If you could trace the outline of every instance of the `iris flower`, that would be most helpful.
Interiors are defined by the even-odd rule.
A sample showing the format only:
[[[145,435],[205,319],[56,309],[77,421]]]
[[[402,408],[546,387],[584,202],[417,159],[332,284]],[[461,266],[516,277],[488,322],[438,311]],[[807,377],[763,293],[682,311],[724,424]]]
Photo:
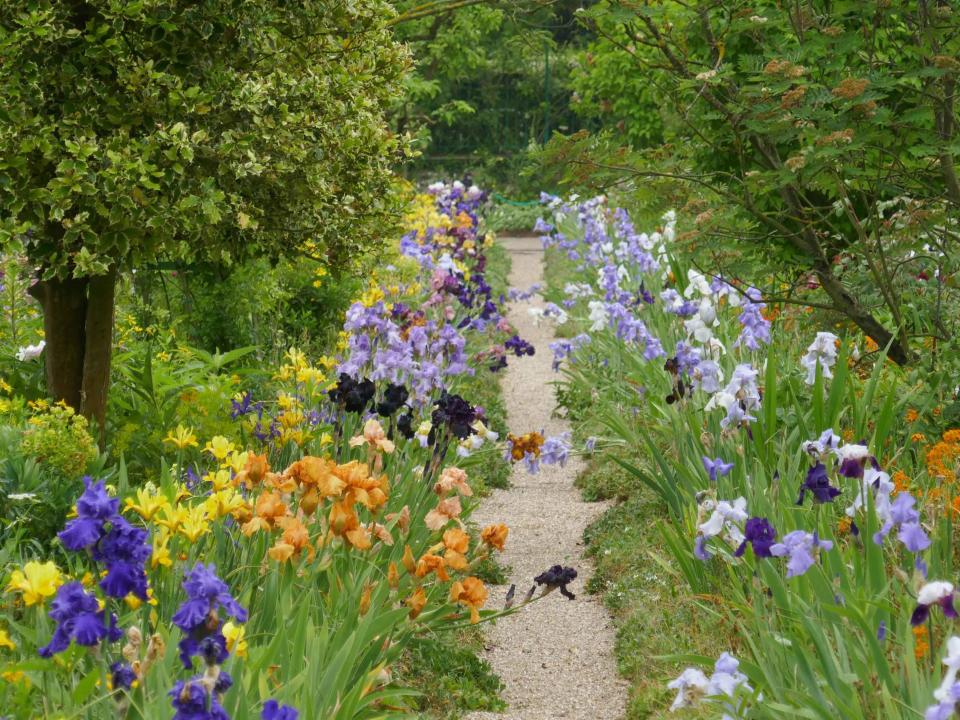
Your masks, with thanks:
[[[939,605],[943,611],[944,615],[949,618],[957,618],[958,616],[953,604],[954,588],[953,584],[945,581],[934,581],[926,584],[920,588],[917,598],[917,605],[911,616],[911,625],[916,626],[923,624],[929,616],[930,610],[934,605]]]
[[[809,469],[800,490],[796,505],[802,505],[807,492],[811,493],[815,503],[824,503],[831,502],[842,492],[837,488],[831,486],[826,466],[822,462],[818,462]]]
[[[6,590],[21,593],[23,602],[27,606],[44,603],[46,599],[55,595],[62,582],[62,576],[55,563],[51,561],[40,563],[36,561],[29,561],[21,569],[13,570]]]
[[[485,544],[502,552],[510,529],[505,524],[495,524],[483,528],[481,532],[481,541]]]
[[[718,476],[727,476],[734,466],[734,463],[726,463],[719,457],[712,460],[706,456],[702,456],[702,462],[706,471],[711,481],[717,482]]]
[[[465,605],[470,609],[471,623],[475,624],[480,621],[479,609],[483,607],[488,597],[488,592],[483,582],[478,578],[470,576],[461,581],[455,581],[451,586],[449,596],[450,602]]]

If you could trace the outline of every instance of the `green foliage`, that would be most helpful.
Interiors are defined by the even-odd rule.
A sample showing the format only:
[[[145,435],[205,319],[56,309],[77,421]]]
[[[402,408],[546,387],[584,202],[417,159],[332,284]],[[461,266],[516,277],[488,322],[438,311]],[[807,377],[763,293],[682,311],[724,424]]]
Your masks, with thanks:
[[[578,186],[636,188],[652,177],[687,183],[696,221],[683,240],[708,254],[716,272],[760,286],[768,296],[826,306],[842,314],[903,363],[917,359],[917,338],[933,337],[953,348],[957,263],[956,242],[948,221],[960,203],[953,158],[957,147],[952,94],[960,64],[956,63],[959,14],[947,4],[906,3],[818,2],[803,4],[720,2],[665,2],[637,8],[635,4],[609,0],[580,13],[582,21],[602,36],[602,61],[585,65],[584,86],[603,88],[613,72],[645,88],[660,108],[666,145],[639,153],[623,145],[622,134],[634,126],[649,126],[649,105],[638,104],[621,129],[594,137],[577,136],[557,143],[542,157]]]
[[[88,465],[99,455],[96,445],[88,430],[87,420],[65,405],[57,404],[37,411],[30,416],[22,435],[20,444],[22,453],[37,460],[50,470],[69,480],[78,478],[86,472]]]
[[[532,0],[518,2],[452,3],[445,9],[439,2],[432,12],[422,12],[423,4],[417,0],[401,0],[395,4],[399,12],[396,36],[409,44],[417,64],[406,80],[406,96],[392,111],[397,131],[414,136],[414,146],[423,156],[412,164],[409,172],[420,175],[473,173],[482,185],[495,180],[502,190],[530,193],[537,188],[519,177],[529,145],[541,142],[555,127],[568,131],[581,127],[581,119],[569,109],[571,73],[574,69],[574,49],[583,40],[573,15],[580,2]]]
[[[311,241],[314,253],[337,266],[389,231],[397,206],[388,164],[404,150],[383,122],[382,108],[396,97],[408,57],[386,28],[392,7],[381,1],[288,3],[219,1],[175,6],[161,2],[39,2],[21,0],[5,3],[0,11],[0,53],[6,58],[0,70],[0,240],[26,235],[26,252],[46,277],[99,275],[112,266],[135,267],[155,259],[204,260],[227,265],[254,254],[283,255]]]

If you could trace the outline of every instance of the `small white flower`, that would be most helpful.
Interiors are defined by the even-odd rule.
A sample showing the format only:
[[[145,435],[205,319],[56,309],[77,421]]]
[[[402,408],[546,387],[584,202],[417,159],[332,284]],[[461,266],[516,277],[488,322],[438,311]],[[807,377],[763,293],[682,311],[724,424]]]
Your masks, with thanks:
[[[29,345],[24,347],[20,347],[15,357],[21,362],[33,360],[39,357],[42,353],[46,345],[45,340],[41,340],[37,345]]]

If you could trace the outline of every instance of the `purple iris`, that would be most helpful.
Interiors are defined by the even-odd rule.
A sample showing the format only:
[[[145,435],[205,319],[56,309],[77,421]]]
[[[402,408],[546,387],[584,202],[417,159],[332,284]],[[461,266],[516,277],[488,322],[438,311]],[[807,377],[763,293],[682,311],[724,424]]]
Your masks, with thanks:
[[[802,505],[808,491],[812,494],[815,503],[824,503],[831,502],[840,494],[840,490],[830,485],[827,469],[823,463],[818,462],[808,470],[804,483],[800,487],[799,496],[796,502],[797,505]]]
[[[914,507],[916,500],[910,493],[901,492],[890,506],[890,517],[875,534],[873,539],[876,544],[881,544],[887,535],[895,526],[899,526],[898,538],[910,552],[917,553],[926,549],[930,546],[931,542],[928,536],[921,526],[919,513]]]
[[[727,476],[734,466],[734,463],[726,463],[719,457],[712,460],[706,456],[702,456],[702,462],[709,477],[712,482],[717,482],[718,476]]]
[[[109,496],[106,490],[104,481],[96,482],[87,475],[83,480],[85,489],[77,501],[77,517],[69,522],[58,536],[67,549],[73,551],[81,551],[94,545],[103,536],[105,524],[119,516],[119,499]]]
[[[148,543],[148,534],[145,530],[134,527],[119,514],[119,499],[108,496],[104,481],[96,482],[87,476],[84,480],[85,490],[77,500],[77,517],[69,522],[59,536],[65,548],[72,551],[89,550],[94,561],[101,563],[107,568],[107,574],[100,582],[100,586],[108,596],[122,598],[132,592],[143,600],[147,600],[147,581],[144,565],[151,555],[151,547]]]
[[[787,573],[788,578],[804,575],[815,563],[814,553],[819,549],[830,550],[833,546],[832,541],[822,540],[815,534],[800,530],[796,530],[785,535],[781,543],[774,544],[770,550],[772,555],[776,557],[788,556]]]
[[[171,619],[185,634],[179,644],[181,660],[187,668],[191,667],[191,656],[200,655],[211,665],[222,663],[226,656],[226,641],[222,634],[222,625],[217,610],[222,609],[239,622],[246,622],[247,612],[232,596],[227,585],[216,575],[214,566],[197,563],[184,580],[183,587],[188,597]]]
[[[108,621],[104,611],[99,609],[99,602],[94,594],[86,592],[80,582],[75,581],[64,584],[60,587],[51,605],[49,617],[57,622],[57,626],[48,644],[38,650],[41,657],[48,658],[67,649],[72,639],[77,645],[95,646],[104,638],[114,641],[121,639],[122,634],[116,624],[116,616],[111,614]]]
[[[261,717],[262,720],[298,720],[299,714],[297,710],[290,706],[279,704],[275,699],[269,699],[264,705]]]
[[[232,408],[230,415],[231,419],[235,420],[251,412],[252,395],[249,391],[245,391],[240,401],[233,399],[231,400]]]
[[[136,678],[136,675],[129,663],[115,662],[110,665],[112,683],[113,689],[119,689],[130,690]]]
[[[770,550],[774,543],[777,535],[776,531],[766,518],[752,517],[745,522],[744,539],[733,555],[737,557],[742,556],[748,543],[752,546],[755,556],[759,558],[772,557]]]
[[[168,694],[172,699],[172,704],[176,712],[172,720],[229,720],[229,716],[220,703],[215,693],[209,697],[201,678],[194,678],[188,681],[177,681]]]

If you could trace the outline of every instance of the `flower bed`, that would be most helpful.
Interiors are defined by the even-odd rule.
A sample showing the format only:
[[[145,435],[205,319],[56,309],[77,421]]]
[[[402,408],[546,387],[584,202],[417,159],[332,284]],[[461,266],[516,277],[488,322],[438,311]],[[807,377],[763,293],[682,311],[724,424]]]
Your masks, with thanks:
[[[477,569],[506,544],[509,530],[500,523],[475,531],[466,523],[476,502],[470,479],[471,467],[512,452],[487,425],[486,412],[457,393],[470,376],[502,369],[509,353],[529,352],[501,315],[502,302],[485,279],[486,250],[493,240],[478,233],[478,212],[484,193],[458,184],[436,186],[417,199],[407,235],[347,313],[336,353],[313,359],[291,348],[266,389],[238,392],[223,411],[229,431],[201,442],[192,426],[181,422],[167,434],[155,482],[131,477],[123,463],[84,478],[82,492],[46,558],[25,542],[14,543],[0,617],[0,706],[15,717],[273,718],[360,718],[410,713],[413,691],[393,676],[395,665],[414,638],[459,629],[511,609],[487,609],[487,591]],[[555,568],[536,579],[533,588],[565,591],[566,568]],[[32,410],[40,417],[58,411],[40,403]],[[540,444],[561,441],[541,438],[528,452],[540,455]],[[555,448],[545,461],[560,461]],[[533,589],[517,604],[533,600]]]
[[[950,717],[960,695],[954,599],[957,431],[939,423],[935,401],[884,360],[878,347],[811,327],[805,314],[766,306],[757,290],[713,275],[672,251],[678,217],[669,212],[652,232],[639,232],[624,209],[609,208],[604,197],[575,202],[544,195],[551,216],[537,224],[554,262],[566,266],[570,280],[546,293],[569,316],[567,337],[551,347],[563,379],[561,393],[589,453],[607,451],[636,482],[661,499],[663,518],[658,524],[668,576],[682,595],[720,619],[730,651],[717,659],[691,654],[696,639],[676,638],[673,659],[690,667],[673,681],[672,709],[712,704],[727,717],[891,718]],[[927,410],[925,422],[936,443],[915,432],[921,408]]]

